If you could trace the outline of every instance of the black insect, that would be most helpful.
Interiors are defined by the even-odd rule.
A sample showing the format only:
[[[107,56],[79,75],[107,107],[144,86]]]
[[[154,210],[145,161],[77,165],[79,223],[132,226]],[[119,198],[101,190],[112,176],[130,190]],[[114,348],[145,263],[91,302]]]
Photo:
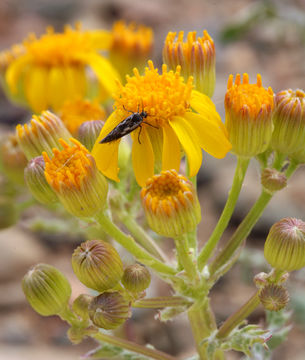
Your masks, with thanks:
[[[141,144],[140,140],[140,136],[142,129],[142,125],[143,123],[153,127],[158,128],[144,121],[144,119],[148,116],[149,116],[147,112],[143,110],[140,113],[138,108],[138,112],[134,112],[129,110],[124,109],[127,111],[131,113],[131,115],[130,115],[117,125],[106,137],[99,142],[102,143],[107,143],[121,138],[126,135],[130,133],[137,128],[140,127],[140,130],[138,136],[138,140],[139,144]]]

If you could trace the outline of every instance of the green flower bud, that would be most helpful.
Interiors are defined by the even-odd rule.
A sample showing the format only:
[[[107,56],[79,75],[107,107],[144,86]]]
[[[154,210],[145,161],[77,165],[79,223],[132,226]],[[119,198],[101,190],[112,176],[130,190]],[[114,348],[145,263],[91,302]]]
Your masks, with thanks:
[[[123,265],[119,255],[112,245],[100,240],[88,240],[75,249],[72,258],[72,266],[75,273],[79,280],[89,288],[102,292],[115,287],[120,280],[123,274]]]
[[[91,151],[99,135],[104,124],[105,123],[101,120],[95,120],[91,121],[87,121],[81,124],[78,130],[78,138],[81,143],[90,151]]]
[[[42,203],[46,205],[53,204],[59,201],[55,193],[50,186],[47,181],[44,174],[45,168],[45,164],[43,156],[38,156],[29,161],[27,166],[24,171],[24,176],[25,182],[30,191],[35,199]]]
[[[94,298],[90,304],[89,309],[89,316],[91,320],[94,324],[100,328],[106,329],[108,330],[116,328],[125,322],[130,316],[130,308],[129,301],[122,296],[119,292],[115,291],[116,292],[105,292],[98,296]]]
[[[149,272],[145,266],[138,264],[134,264],[129,266],[125,269],[122,279],[122,283],[126,289],[130,291],[130,292],[137,293],[144,291],[145,289],[149,287],[151,279],[150,273]]]
[[[264,250],[264,255],[266,259],[273,268],[281,270],[290,271],[298,270],[305,266],[305,223],[301,220],[293,218],[284,218],[272,226],[266,240]]]
[[[261,183],[265,190],[266,190],[272,193],[276,191],[278,191],[286,187],[287,185],[287,180],[286,176],[282,173],[276,170],[276,169],[275,169],[268,168],[264,169],[261,175]]]
[[[68,303],[71,293],[71,288],[69,282],[63,274],[53,266],[45,264],[38,264],[31,269],[24,277],[22,281],[22,288],[27,300],[35,311],[44,316],[56,315],[65,309]]]
[[[88,309],[91,302],[93,298],[93,296],[86,294],[81,294],[75,299],[72,305],[72,308],[73,312],[83,319],[85,320],[89,318]]]
[[[259,296],[261,302],[265,309],[271,311],[278,311],[282,309],[286,306],[289,301],[289,294],[285,287],[281,285],[272,284],[268,284],[260,291]]]
[[[12,199],[8,197],[4,197],[0,196],[0,229],[4,229],[9,227],[15,224],[18,220],[18,212],[16,207]]]

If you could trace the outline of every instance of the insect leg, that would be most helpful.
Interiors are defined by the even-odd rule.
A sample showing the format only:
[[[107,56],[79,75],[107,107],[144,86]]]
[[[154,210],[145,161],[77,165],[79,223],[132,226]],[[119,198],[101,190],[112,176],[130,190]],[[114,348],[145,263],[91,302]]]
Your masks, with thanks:
[[[144,121],[141,122],[145,124],[146,124],[156,129],[160,129],[158,127],[154,126],[151,124]]]
[[[140,135],[142,130],[142,126],[140,125],[139,124],[140,129],[138,135],[138,140],[139,144],[141,144],[140,139]]]

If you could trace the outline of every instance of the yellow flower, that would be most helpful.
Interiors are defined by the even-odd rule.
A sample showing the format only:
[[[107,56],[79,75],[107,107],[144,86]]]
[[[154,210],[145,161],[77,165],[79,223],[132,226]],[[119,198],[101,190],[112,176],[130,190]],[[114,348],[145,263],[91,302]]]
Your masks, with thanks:
[[[150,60],[144,76],[140,76],[138,70],[134,68],[134,77],[128,77],[126,86],[119,85],[115,95],[114,111],[107,120],[93,149],[92,153],[96,160],[98,168],[108,177],[119,182],[117,161],[119,140],[104,144],[100,144],[101,140],[131,113],[127,111],[135,112],[144,110],[148,115],[145,120],[149,125],[144,123],[133,132],[132,159],[136,179],[140,186],[144,186],[147,179],[153,176],[155,164],[162,163],[162,170],[174,169],[179,171],[181,156],[181,147],[185,152],[189,161],[190,176],[195,176],[199,170],[202,162],[202,148],[213,156],[222,159],[230,149],[231,145],[227,138],[226,131],[212,101],[205,95],[193,90],[191,77],[186,84],[180,74],[180,66],[175,72],[167,70],[167,66],[163,65],[161,75]]]
[[[137,67],[140,72],[144,69],[145,63],[148,59],[152,51],[154,38],[152,29],[141,25],[137,25],[134,23],[127,24],[123,21],[118,21],[114,23],[112,31],[112,38],[109,55],[112,63],[120,73],[124,80],[126,74],[130,74],[133,68]]]
[[[202,37],[196,37],[196,31],[190,32],[188,33],[186,42],[183,42],[184,32],[182,31],[179,32],[176,41],[176,32],[169,32],[166,38],[163,50],[163,60],[169,67],[169,68],[174,70],[179,64],[181,67],[181,72],[186,80],[189,76],[194,76],[194,85],[197,90],[211,97],[213,96],[215,85],[215,48],[213,40],[205,29]]]
[[[225,96],[226,126],[229,134],[229,138],[232,144],[232,152],[239,156],[246,157],[250,157],[255,156],[263,152],[267,149],[271,139],[273,129],[272,118],[272,113],[274,105],[273,96],[273,92],[271,88],[265,89],[262,85],[261,75],[257,74],[257,84],[249,84],[249,79],[248,74],[244,73],[242,81],[239,73],[236,75],[235,84],[233,80],[233,75],[230,75],[228,82],[227,91]]]
[[[53,28],[48,28],[46,34],[42,35],[38,40],[33,33],[24,42],[25,53],[10,64],[6,72],[6,80],[12,93],[16,93],[21,88],[28,103],[34,112],[39,112],[50,107],[54,110],[57,111],[65,100],[84,96],[92,80],[86,70],[86,66],[92,69],[108,96],[114,90],[115,80],[119,76],[108,61],[97,52],[99,51],[108,48],[110,43],[110,34],[105,31],[82,31],[78,25],[75,30],[67,26],[63,33],[54,33]]]
[[[78,98],[77,99],[65,102],[59,111],[59,115],[61,119],[67,128],[74,137],[76,137],[78,133],[78,130],[81,124],[87,121],[100,120],[104,120],[106,115],[104,108],[96,101],[92,101]]]
[[[108,184],[103,175],[97,170],[94,159],[90,154],[87,149],[76,140],[72,138],[70,140],[73,146],[69,146],[63,139],[58,139],[64,150],[53,149],[54,156],[51,160],[45,151],[43,154],[45,165],[45,178],[69,213],[79,217],[89,217],[94,215],[105,206],[107,196]]]

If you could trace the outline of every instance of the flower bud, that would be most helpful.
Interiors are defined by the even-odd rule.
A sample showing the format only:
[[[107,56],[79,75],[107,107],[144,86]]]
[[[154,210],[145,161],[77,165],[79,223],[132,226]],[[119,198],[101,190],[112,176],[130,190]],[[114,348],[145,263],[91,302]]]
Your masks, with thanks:
[[[266,168],[262,171],[261,178],[261,183],[265,190],[266,190],[272,193],[276,191],[278,191],[286,187],[287,185],[287,179],[285,175],[275,169],[267,168]]]
[[[271,88],[266,89],[262,87],[261,75],[257,74],[257,84],[249,84],[249,79],[248,74],[243,74],[242,82],[239,74],[237,74],[234,84],[233,79],[233,75],[230,75],[228,82],[228,88],[225,97],[225,103],[226,117],[225,124],[229,135],[229,139],[232,144],[232,152],[239,156],[247,157],[249,158],[257,155],[265,151],[268,147],[271,139],[273,127],[271,115],[273,108],[273,92]]]
[[[63,139],[58,139],[64,150],[53,149],[54,155],[52,159],[43,151],[43,155],[45,162],[45,176],[47,181],[54,191],[68,212],[77,217],[89,217],[93,216],[104,208],[106,204],[108,185],[107,180],[98,170],[94,159],[85,147],[76,140],[71,138],[72,146],[68,145]]]
[[[66,308],[71,294],[71,288],[69,283],[65,276],[58,270],[54,267],[46,264],[38,264],[31,269],[24,277],[22,281],[22,288],[27,300],[35,311],[44,316],[47,316],[59,314]]]
[[[271,284],[267,284],[259,293],[259,297],[262,304],[266,310],[273,311],[278,311],[282,309],[288,304],[289,300],[289,294],[285,287],[281,285]]]
[[[275,99],[275,109],[272,117],[274,125],[274,129],[272,134],[271,145],[272,149],[284,154],[290,155],[302,149],[305,143],[305,93],[301,90],[294,91],[290,89],[288,90],[282,91],[276,94]]]
[[[88,240],[76,248],[72,256],[72,266],[75,273],[79,280],[89,288],[102,292],[115,287],[122,277],[123,273],[123,265],[119,255],[112,245],[101,240]]]
[[[18,212],[15,204],[11,198],[3,196],[0,196],[0,230],[3,229],[10,227],[17,223],[18,219]]]
[[[61,138],[67,141],[70,139],[71,135],[62,122],[57,116],[49,111],[43,111],[40,116],[34,115],[30,123],[23,125],[17,125],[16,132],[17,139],[20,146],[28,160],[41,155],[44,150],[50,157],[53,148],[62,148],[59,139]]]
[[[89,318],[89,314],[88,312],[89,306],[93,298],[93,296],[86,294],[81,294],[75,299],[72,305],[72,309],[75,314],[76,314],[84,320],[88,319]]]
[[[298,270],[305,266],[305,223],[301,220],[293,218],[284,218],[272,226],[267,237],[264,248],[264,255],[266,259],[273,268],[281,270],[290,271]]]
[[[23,152],[18,143],[15,135],[9,135],[7,139],[1,144],[0,155],[4,173],[7,175],[10,180],[16,183],[20,184],[24,184],[24,180],[23,175],[24,169],[27,164],[27,160]]]
[[[108,330],[116,328],[125,322],[130,316],[130,310],[129,301],[122,296],[117,290],[113,292],[105,292],[98,296],[94,298],[90,304],[89,309],[89,316],[94,325],[100,328]]]
[[[89,121],[83,122],[80,126],[78,130],[78,136],[77,136],[80,142],[90,151],[91,151],[99,135],[104,124],[105,123],[101,120],[96,120],[92,121]]]
[[[256,274],[253,280],[257,288],[263,288],[268,282],[268,274],[264,273],[265,272],[261,272],[257,274]]]
[[[129,266],[124,270],[124,273],[122,279],[122,283],[127,290],[134,293],[138,293],[143,291],[149,287],[151,279],[150,273],[149,272],[145,266],[138,264],[134,264]]]
[[[44,174],[45,168],[45,164],[43,156],[38,156],[29,161],[27,166],[24,171],[24,176],[25,182],[30,191],[34,198],[43,204],[49,205],[58,202],[58,199],[55,193],[50,186],[47,181]]]
[[[195,229],[201,219],[201,214],[200,207],[196,192],[191,181],[179,174],[174,170],[163,171],[158,175],[156,175],[147,180],[146,185],[141,191],[142,203],[148,223],[152,230],[161,235],[171,237],[175,237]]]
[[[207,96],[212,97],[214,92],[215,84],[215,58],[216,58],[214,42],[205,29],[202,37],[197,37],[196,31],[190,32],[187,35],[187,40],[183,43],[184,31],[179,32],[176,41],[176,32],[169,32],[166,38],[163,50],[163,57],[164,63],[168,65],[170,69],[175,70],[179,64],[181,67],[181,75],[187,80],[191,75],[194,79],[194,85],[196,90],[207,95]]]

